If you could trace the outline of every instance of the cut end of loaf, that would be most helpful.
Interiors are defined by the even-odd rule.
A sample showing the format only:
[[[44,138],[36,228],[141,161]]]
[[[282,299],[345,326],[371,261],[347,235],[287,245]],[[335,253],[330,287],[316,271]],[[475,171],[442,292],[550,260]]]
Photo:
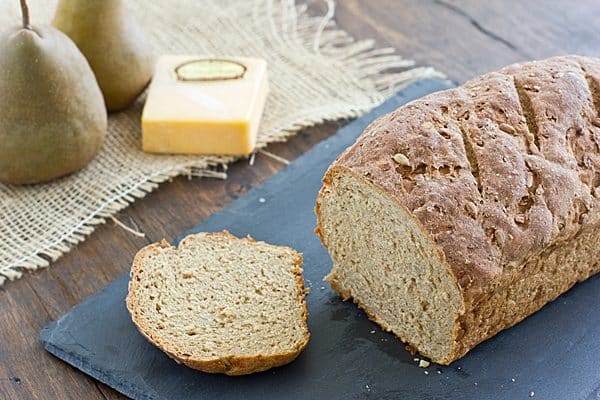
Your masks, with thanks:
[[[136,326],[145,337],[178,362],[205,372],[239,375],[262,371],[292,362],[307,345],[309,338],[301,255],[288,247],[271,245],[248,238],[239,239],[226,232],[214,233],[201,233],[187,237],[176,248],[163,241],[146,247],[139,251],[133,262],[127,305]]]
[[[386,330],[392,332],[424,355],[441,364],[448,364],[455,358],[458,318],[463,309],[463,300],[454,276],[431,241],[418,222],[391,197],[345,168],[332,168],[324,179],[325,183],[317,199],[318,233],[331,255],[334,265],[327,279],[344,300],[351,299],[366,311],[368,316]]]

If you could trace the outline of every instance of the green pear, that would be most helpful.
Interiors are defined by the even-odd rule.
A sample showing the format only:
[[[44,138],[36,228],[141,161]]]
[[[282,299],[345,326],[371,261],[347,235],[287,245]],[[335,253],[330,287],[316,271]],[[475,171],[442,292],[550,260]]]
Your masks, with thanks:
[[[149,42],[141,28],[131,14],[127,11],[123,0],[60,0],[53,22],[54,26],[66,34],[76,43],[91,65],[104,96],[108,111],[122,110],[132,104],[149,83],[153,74],[154,60]]]
[[[74,172],[89,163],[99,151],[107,132],[107,116],[101,92],[89,64],[73,42],[64,34],[50,26],[30,26],[29,14],[25,0],[21,0],[23,19],[22,26],[12,28],[0,35],[0,182],[16,184],[27,184],[43,182]]]

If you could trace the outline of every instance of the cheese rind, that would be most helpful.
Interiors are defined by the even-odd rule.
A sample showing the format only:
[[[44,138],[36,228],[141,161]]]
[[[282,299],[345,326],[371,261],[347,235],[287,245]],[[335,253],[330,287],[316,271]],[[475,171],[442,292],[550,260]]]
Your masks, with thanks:
[[[180,66],[190,61],[203,58],[184,56],[163,56],[158,61],[154,79],[150,87],[142,118],[142,148],[147,153],[188,154],[247,155],[254,151],[258,130],[268,91],[268,83],[266,62],[260,59],[242,58],[226,58],[247,67],[245,73],[238,79],[199,81],[179,80],[175,70]]]

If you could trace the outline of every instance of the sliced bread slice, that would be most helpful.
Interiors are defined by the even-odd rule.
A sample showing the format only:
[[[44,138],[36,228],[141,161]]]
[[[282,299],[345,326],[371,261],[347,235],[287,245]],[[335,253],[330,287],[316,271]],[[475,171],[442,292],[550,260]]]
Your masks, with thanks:
[[[255,241],[250,237],[240,239],[225,231],[216,233],[200,233],[186,237],[176,248],[163,241],[140,249],[133,261],[127,304],[133,320],[142,335],[176,361],[205,372],[232,375],[250,374],[286,364],[294,360],[307,345],[309,337],[301,254],[290,248]]]

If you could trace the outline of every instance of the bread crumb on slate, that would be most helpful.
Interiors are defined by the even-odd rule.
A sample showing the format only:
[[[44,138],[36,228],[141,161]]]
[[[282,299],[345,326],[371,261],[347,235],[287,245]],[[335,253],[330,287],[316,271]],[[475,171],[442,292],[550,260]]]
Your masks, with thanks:
[[[421,360],[423,359],[419,360],[419,367],[422,368],[426,368],[430,366],[430,362],[425,360]]]
[[[534,397],[535,396],[535,392],[533,391],[532,390],[529,394],[529,397]]]

